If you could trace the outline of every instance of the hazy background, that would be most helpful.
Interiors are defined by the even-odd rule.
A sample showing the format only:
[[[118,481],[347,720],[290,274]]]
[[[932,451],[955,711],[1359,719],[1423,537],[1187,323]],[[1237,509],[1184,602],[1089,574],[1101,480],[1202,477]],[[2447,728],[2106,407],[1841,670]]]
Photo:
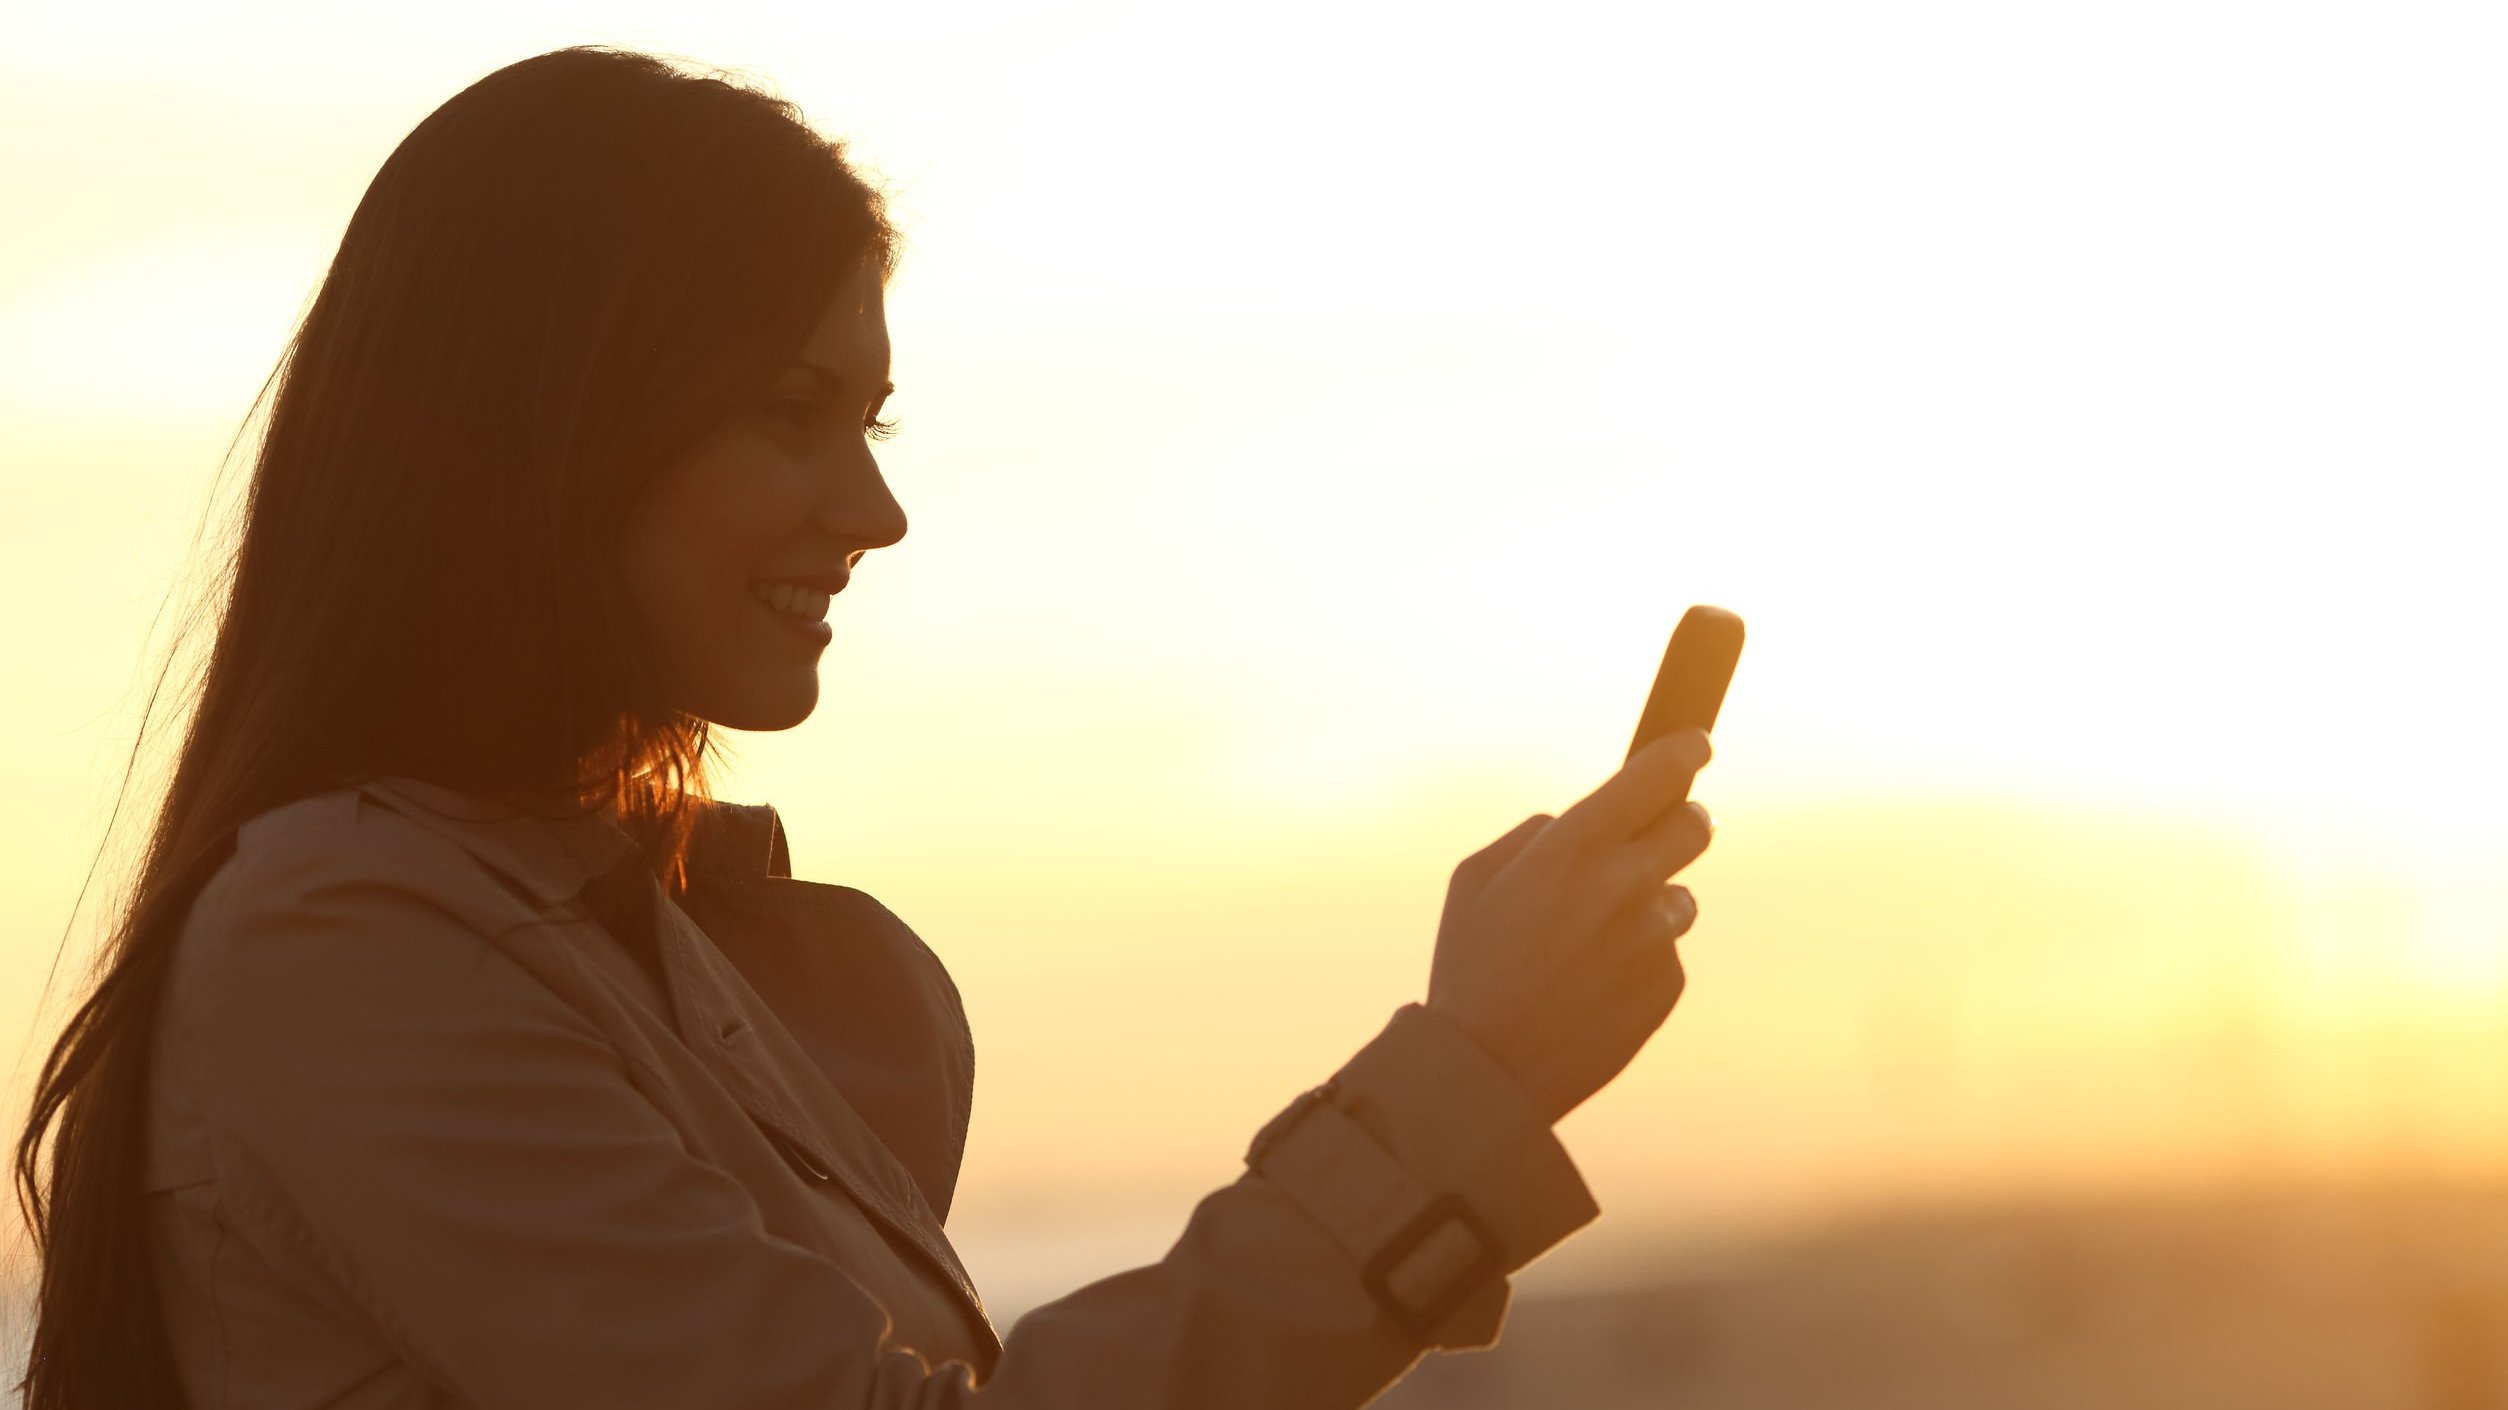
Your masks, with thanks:
[[[1528,1297],[1681,1274],[1688,1257],[1879,1210],[1985,1208],[2010,1199],[2207,1199],[2264,1188],[2487,1182],[2508,1171],[2508,677],[2498,658],[2508,312],[2508,21],[2495,6],[2397,3],[1788,3],[1652,6],[435,4],[423,23],[333,5],[77,6],[0,1],[0,706],[13,805],[0,820],[0,1029],[19,1036],[8,1125],[82,983],[108,874],[72,919],[177,602],[205,569],[191,541],[224,452],[380,161],[424,114],[491,68],[570,42],[626,43],[743,71],[791,98],[888,184],[909,245],[889,301],[901,433],[880,459],[913,525],[836,603],[819,713],[789,733],[739,736],[723,795],[779,807],[799,875],[863,887],[911,922],[956,974],[977,1036],[979,1089],[952,1232],[998,1317],[1162,1252],[1260,1123],[1422,993],[1447,873],[1526,814],[1562,809],[1617,767],[1670,627],[1694,601],[1742,612],[1752,633],[1698,792],[1718,818],[1680,1012],[1623,1077],[1560,1125],[1605,1216],[1521,1277]]]

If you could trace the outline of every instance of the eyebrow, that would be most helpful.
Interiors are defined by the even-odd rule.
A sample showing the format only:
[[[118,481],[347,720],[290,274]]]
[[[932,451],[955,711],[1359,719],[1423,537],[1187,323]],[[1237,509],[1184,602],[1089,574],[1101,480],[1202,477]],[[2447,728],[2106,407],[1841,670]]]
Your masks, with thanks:
[[[836,372],[805,360],[794,362],[794,367],[810,374],[831,393],[842,390],[846,384],[844,378]],[[893,381],[885,384],[881,390],[883,395],[894,395],[896,389]]]

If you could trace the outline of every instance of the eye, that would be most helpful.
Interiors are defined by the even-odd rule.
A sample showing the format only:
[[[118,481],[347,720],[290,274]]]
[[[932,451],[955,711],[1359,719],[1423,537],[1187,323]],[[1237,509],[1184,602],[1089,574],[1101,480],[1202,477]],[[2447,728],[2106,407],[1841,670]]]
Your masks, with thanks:
[[[894,436],[898,429],[898,423],[893,419],[882,419],[874,417],[865,421],[865,433],[870,440],[884,441]]]
[[[768,404],[770,409],[790,424],[805,428],[820,415],[823,409],[821,401],[810,398],[788,398],[771,400]]]

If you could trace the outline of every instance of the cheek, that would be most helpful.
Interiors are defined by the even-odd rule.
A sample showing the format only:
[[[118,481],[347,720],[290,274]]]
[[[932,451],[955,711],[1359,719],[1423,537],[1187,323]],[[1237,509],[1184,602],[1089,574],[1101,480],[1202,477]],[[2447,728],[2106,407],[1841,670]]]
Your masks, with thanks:
[[[734,453],[726,450],[684,461],[656,479],[630,517],[621,563],[639,608],[651,624],[668,635],[714,634],[746,604],[748,579],[772,561],[775,547],[798,533],[807,509],[787,491],[794,477],[778,464],[762,462],[758,452]],[[682,649],[704,645],[701,639],[672,643]]]
[[[648,629],[669,633],[687,610],[699,548],[679,517],[658,500],[643,505],[629,523],[622,546],[621,570],[632,601]]]

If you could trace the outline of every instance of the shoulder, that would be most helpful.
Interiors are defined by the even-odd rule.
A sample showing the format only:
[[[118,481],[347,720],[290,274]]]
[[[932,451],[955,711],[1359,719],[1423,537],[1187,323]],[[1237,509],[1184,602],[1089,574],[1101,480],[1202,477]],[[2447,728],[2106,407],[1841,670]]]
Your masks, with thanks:
[[[454,840],[345,788],[302,798],[252,817],[238,828],[231,855],[203,882],[181,922],[170,980],[175,1004],[247,1024],[315,984],[388,996],[399,985],[412,992],[453,972],[474,971],[498,933],[536,918],[536,910]]]
[[[299,799],[256,815],[238,826],[231,855],[206,879],[191,905],[186,929],[212,933],[240,923],[313,909],[335,910],[392,897],[431,908],[485,931],[531,917],[532,908],[474,855],[445,834],[371,800],[355,788],[343,787]]]
[[[222,1174],[235,1174],[242,1151],[337,1191],[331,1160],[356,1141],[439,1153],[464,1141],[433,1139],[513,1104],[532,1082],[579,1097],[620,1077],[622,1059],[598,1015],[585,1011],[562,937],[543,945],[514,934],[536,911],[459,839],[341,791],[300,799],[250,819],[237,830],[232,853],[206,881],[174,935],[156,1027],[157,1071],[173,1075],[199,1116]]]

